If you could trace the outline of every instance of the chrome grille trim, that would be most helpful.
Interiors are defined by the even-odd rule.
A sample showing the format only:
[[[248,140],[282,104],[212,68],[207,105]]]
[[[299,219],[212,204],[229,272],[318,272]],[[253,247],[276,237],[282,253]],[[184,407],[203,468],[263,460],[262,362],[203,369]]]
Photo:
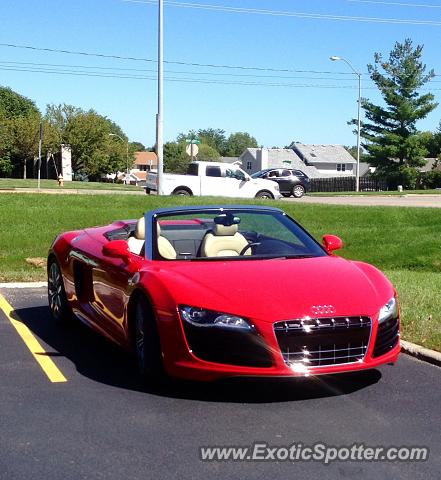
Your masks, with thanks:
[[[308,368],[329,366],[360,362],[364,360],[368,349],[371,336],[372,324],[371,318],[363,316],[307,318],[276,322],[273,327],[285,363],[290,367],[301,365]]]

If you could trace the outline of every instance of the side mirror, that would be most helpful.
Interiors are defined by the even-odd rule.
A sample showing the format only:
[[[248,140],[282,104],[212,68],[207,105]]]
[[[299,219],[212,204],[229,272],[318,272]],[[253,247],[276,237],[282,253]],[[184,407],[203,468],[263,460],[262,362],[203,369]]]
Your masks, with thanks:
[[[337,236],[328,234],[323,236],[323,244],[326,250],[330,253],[343,247],[343,243],[341,239]]]
[[[114,258],[118,258],[122,259],[126,263],[130,263],[131,254],[128,245],[127,241],[123,240],[113,240],[103,246],[102,253],[107,256]]]

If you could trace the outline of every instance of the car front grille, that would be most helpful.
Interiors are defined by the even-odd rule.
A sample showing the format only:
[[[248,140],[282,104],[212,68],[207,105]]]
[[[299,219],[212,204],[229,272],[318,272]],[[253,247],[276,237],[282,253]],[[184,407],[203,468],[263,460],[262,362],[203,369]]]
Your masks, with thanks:
[[[394,348],[397,344],[399,340],[399,322],[398,318],[392,318],[380,324],[378,328],[376,340],[373,353],[373,357],[378,357],[387,353]]]
[[[370,317],[353,316],[349,317],[343,317],[304,319],[298,319],[278,322],[274,324],[274,331],[285,363],[291,367],[302,365],[306,367],[316,367],[352,363],[363,360],[367,351],[371,332],[372,323]]]

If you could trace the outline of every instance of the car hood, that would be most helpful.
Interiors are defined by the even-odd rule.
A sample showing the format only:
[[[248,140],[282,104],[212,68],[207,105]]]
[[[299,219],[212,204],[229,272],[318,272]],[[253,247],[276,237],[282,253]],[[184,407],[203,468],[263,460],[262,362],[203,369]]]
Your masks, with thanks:
[[[270,188],[274,189],[275,188],[277,189],[276,185],[278,186],[277,182],[272,180],[257,178],[251,178],[250,181],[252,184],[257,185],[261,185],[263,189],[264,188]]]
[[[156,272],[158,278],[177,304],[183,304],[226,312],[271,322],[285,319],[322,316],[375,315],[379,310],[394,294],[393,286],[382,273],[370,265],[359,262],[352,262],[333,255],[314,258],[298,259],[241,260],[231,261],[190,261],[160,262],[161,266]]]

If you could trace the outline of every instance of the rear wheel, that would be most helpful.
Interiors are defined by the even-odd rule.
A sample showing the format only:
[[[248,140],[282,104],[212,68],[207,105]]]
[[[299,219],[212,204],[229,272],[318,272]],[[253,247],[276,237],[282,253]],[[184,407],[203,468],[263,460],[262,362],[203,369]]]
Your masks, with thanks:
[[[264,191],[259,191],[255,196],[255,198],[266,199],[272,199],[274,198],[271,192],[263,190]]]
[[[48,271],[48,301],[51,314],[54,320],[58,322],[66,322],[72,319],[72,312],[68,302],[64,287],[63,277],[59,266],[54,257],[49,260]]]
[[[191,196],[191,192],[187,190],[182,188],[177,188],[173,193],[173,195],[186,196]]]
[[[300,184],[293,187],[293,196],[296,198],[301,198],[305,193],[305,188],[301,185]]]
[[[145,297],[141,296],[136,301],[134,310],[133,327],[133,347],[137,362],[139,372],[145,380],[153,381],[158,380],[163,376],[163,372],[162,357],[159,336],[157,329],[156,323],[152,309]]]

